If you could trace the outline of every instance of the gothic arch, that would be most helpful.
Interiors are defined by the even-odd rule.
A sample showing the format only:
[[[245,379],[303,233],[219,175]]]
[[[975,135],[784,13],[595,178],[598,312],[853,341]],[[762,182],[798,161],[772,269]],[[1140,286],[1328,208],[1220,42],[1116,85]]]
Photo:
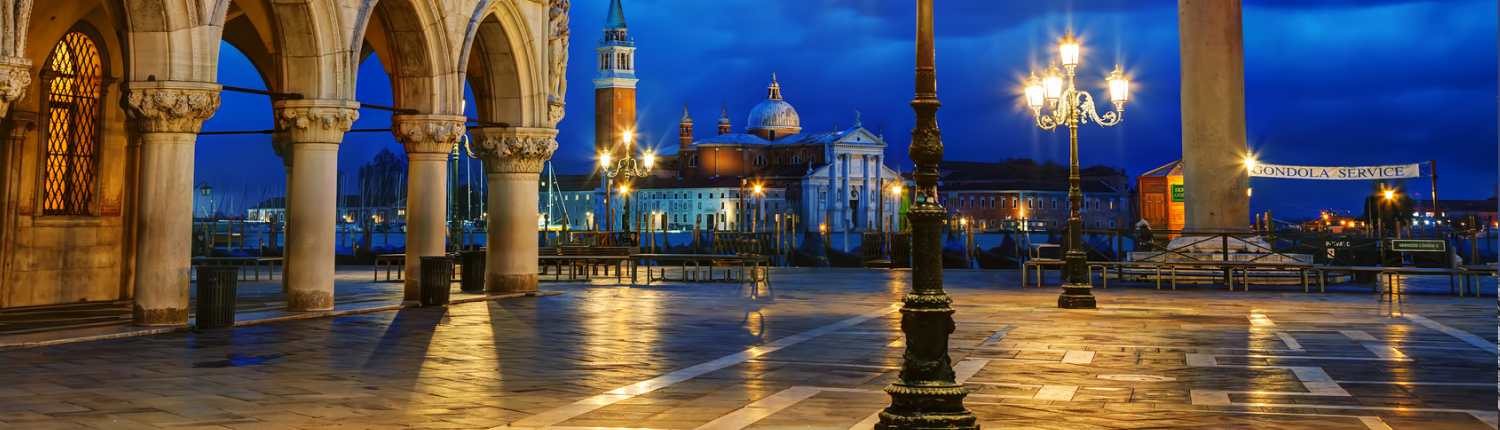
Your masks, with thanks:
[[[454,89],[449,64],[455,64],[450,60],[442,21],[438,17],[439,7],[430,0],[372,0],[362,5],[349,49],[350,65],[357,65],[363,57],[361,53],[365,43],[379,56],[391,79],[394,107],[406,109],[414,109],[422,113],[452,114],[458,110],[462,90]],[[352,95],[354,91],[354,78],[344,81],[344,94]]]
[[[520,127],[551,127],[545,122],[546,100],[542,90],[545,68],[535,57],[535,51],[529,47],[534,46],[537,39],[530,34],[521,20],[522,16],[512,1],[492,0],[480,3],[471,20],[460,56],[459,71],[464,73],[475,95],[478,120],[502,123]]]
[[[340,24],[338,4],[332,0],[273,1],[269,0],[220,0],[227,3],[214,25],[222,28],[222,39],[241,51],[259,71],[267,90],[298,93],[309,99],[343,99],[352,97],[352,93],[345,93],[343,85],[352,80],[348,57],[344,51],[344,26]]]

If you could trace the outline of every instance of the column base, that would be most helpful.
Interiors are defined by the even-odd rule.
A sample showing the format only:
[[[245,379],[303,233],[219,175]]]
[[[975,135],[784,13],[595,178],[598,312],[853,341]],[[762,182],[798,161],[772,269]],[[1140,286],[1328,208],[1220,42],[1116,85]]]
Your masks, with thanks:
[[[489,292],[503,292],[507,293],[518,292],[538,292],[539,278],[537,274],[487,274],[484,291]]]
[[[287,306],[290,311],[325,311],[334,309],[334,301],[332,292],[314,290],[294,290],[289,293]]]
[[[189,310],[184,308],[180,309],[175,308],[157,309],[144,309],[138,306],[134,306],[132,310],[132,316],[133,324],[139,326],[172,326],[187,325],[189,322]]]
[[[1088,285],[1064,285],[1064,292],[1058,297],[1058,307],[1064,309],[1096,309],[1096,299],[1091,293],[1092,286]]]
[[[877,430],[980,430],[976,417],[973,413],[966,411],[955,413],[922,413],[913,416],[893,414],[889,408],[880,412],[879,422],[872,429]]]

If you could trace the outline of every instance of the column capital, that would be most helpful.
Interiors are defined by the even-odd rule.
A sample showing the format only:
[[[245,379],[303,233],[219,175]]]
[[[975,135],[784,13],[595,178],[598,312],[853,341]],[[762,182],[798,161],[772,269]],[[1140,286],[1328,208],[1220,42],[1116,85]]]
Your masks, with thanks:
[[[464,134],[467,117],[452,115],[396,115],[392,116],[392,132],[397,140],[403,144],[407,153],[429,153],[446,154],[452,151],[455,144],[459,142]]]
[[[550,128],[496,127],[472,128],[473,139],[469,144],[469,152],[484,162],[487,173],[540,173],[546,160],[550,159],[557,146],[555,139],[558,131]]]
[[[344,133],[351,129],[352,123],[359,118],[358,110],[360,106],[358,102],[339,100],[281,100],[274,103],[277,129],[287,131],[294,143],[326,143],[341,144]]]
[[[32,83],[31,72],[31,65],[30,59],[14,57],[0,57],[0,118],[5,117],[11,104],[23,98],[26,93],[26,88]]]
[[[293,163],[292,138],[289,132],[285,131],[273,131],[271,134],[271,146],[276,155],[282,158],[285,167],[291,167]]]
[[[219,94],[221,87],[217,84],[201,82],[161,81],[136,81],[128,83],[126,92],[122,98],[122,104],[129,118],[136,122],[138,131],[142,133],[199,133],[202,122],[213,116],[220,104]]]

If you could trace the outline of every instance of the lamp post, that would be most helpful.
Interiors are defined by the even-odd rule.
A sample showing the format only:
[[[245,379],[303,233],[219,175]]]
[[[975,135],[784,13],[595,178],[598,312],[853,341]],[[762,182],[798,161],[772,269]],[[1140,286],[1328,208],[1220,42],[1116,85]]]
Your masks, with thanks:
[[[622,198],[626,198],[625,193],[628,188],[628,178],[635,177],[643,178],[651,174],[655,156],[650,151],[643,151],[640,161],[636,159],[630,148],[634,132],[626,129],[622,134],[622,141],[625,147],[623,158],[612,164],[610,152],[600,152],[599,157],[600,166],[602,170],[601,179],[605,181],[604,186],[606,201],[606,215],[612,206],[612,202],[610,198],[611,190],[607,180],[619,176],[626,180],[627,184],[620,187]],[[629,230],[629,200],[627,197],[624,210],[627,217],[623,227],[625,232]],[[606,229],[612,230],[612,216],[607,216]]]
[[[1091,94],[1076,88],[1074,84],[1075,70],[1079,63],[1080,46],[1069,30],[1058,44],[1060,55],[1065,72],[1061,72],[1051,63],[1043,78],[1039,79],[1033,72],[1027,82],[1025,93],[1028,105],[1033,111],[1037,126],[1045,130],[1052,130],[1060,126],[1068,127],[1070,142],[1070,169],[1068,241],[1064,264],[1064,291],[1059,298],[1059,307],[1069,309],[1092,309],[1096,306],[1086,265],[1087,256],[1082,244],[1083,221],[1079,214],[1083,200],[1080,185],[1077,128],[1091,119],[1101,126],[1113,126],[1120,122],[1123,112],[1123,104],[1128,98],[1128,81],[1118,64],[1107,80],[1115,111],[1098,115]],[[1049,113],[1042,114],[1045,107]]]
[[[901,327],[906,341],[903,364],[897,380],[884,389],[891,397],[891,404],[880,413],[876,430],[935,429],[979,429],[976,416],[962,405],[968,389],[956,380],[948,350],[948,338],[955,328],[951,298],[943,289],[941,230],[946,212],[937,201],[938,164],[942,159],[944,151],[936,116],[940,103],[936,96],[935,51],[933,21],[933,0],[918,0],[915,83],[915,97],[911,104],[916,117],[909,154],[916,167],[913,174],[915,181],[914,202],[907,214],[913,225],[913,250],[912,289],[903,298]]]
[[[754,232],[760,227],[764,225],[764,196],[762,190],[762,185],[757,184],[753,186],[753,191],[756,197],[757,203],[757,208],[756,212],[752,217],[753,222],[751,231]]]
[[[891,188],[891,193],[893,197],[893,218],[891,221],[890,230],[899,233],[901,230],[900,215],[900,206],[904,199],[902,193],[902,187],[899,185],[893,185]]]

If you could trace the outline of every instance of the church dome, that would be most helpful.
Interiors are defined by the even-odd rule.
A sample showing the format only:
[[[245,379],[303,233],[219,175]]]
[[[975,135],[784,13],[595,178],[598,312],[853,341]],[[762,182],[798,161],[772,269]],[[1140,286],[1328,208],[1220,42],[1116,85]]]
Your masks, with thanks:
[[[800,119],[795,109],[782,99],[779,86],[773,73],[773,81],[768,88],[768,98],[751,109],[747,120],[747,129],[793,128],[800,129]]]

